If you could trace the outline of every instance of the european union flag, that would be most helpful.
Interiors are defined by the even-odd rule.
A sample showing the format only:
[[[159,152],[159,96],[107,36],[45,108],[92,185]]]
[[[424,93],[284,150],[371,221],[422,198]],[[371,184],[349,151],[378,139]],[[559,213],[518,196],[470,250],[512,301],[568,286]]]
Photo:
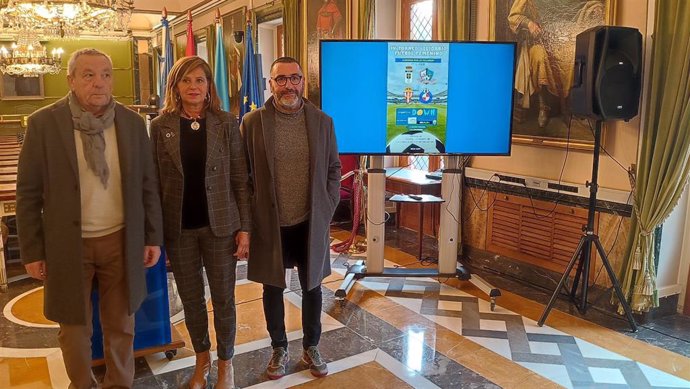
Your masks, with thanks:
[[[221,103],[221,109],[229,113],[230,109],[230,104],[228,80],[226,56],[223,41],[223,30],[221,22],[217,18],[216,25],[216,38],[215,49],[214,72],[214,81]]]
[[[242,84],[240,96],[242,100],[240,103],[240,120],[246,113],[263,106],[263,96],[260,92],[256,58],[253,47],[252,38],[252,33],[251,24],[248,22],[245,34],[245,56],[243,66]]]

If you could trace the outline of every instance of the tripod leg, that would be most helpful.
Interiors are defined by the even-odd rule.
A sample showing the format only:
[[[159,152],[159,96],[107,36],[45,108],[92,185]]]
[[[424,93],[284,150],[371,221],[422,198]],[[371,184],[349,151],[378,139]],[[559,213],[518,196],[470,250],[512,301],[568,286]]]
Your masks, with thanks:
[[[623,293],[618,280],[609,262],[605,251],[598,238],[598,236],[594,241],[602,261],[602,262],[606,269],[610,279],[614,287],[615,292],[620,302],[623,307],[625,314],[633,332],[637,332],[637,326],[634,319],[632,315],[632,311]]]
[[[575,275],[573,279],[573,283],[570,292],[571,301],[575,302],[577,292],[581,275],[583,270],[583,266],[585,262],[583,256],[584,250],[580,252],[580,257],[579,255],[580,260],[579,260]],[[583,236],[583,238],[587,236]]]
[[[585,237],[586,241],[583,246],[582,257],[582,285],[580,301],[579,310],[582,314],[586,314],[589,282],[589,273],[591,261],[591,256],[592,242],[595,236],[593,235],[588,235]]]
[[[556,288],[538,322],[538,326],[542,327],[544,323],[557,298],[575,263],[578,259],[579,254],[581,249],[582,249],[586,239],[586,236],[583,236],[580,241],[575,252],[567,266],[565,271]]]

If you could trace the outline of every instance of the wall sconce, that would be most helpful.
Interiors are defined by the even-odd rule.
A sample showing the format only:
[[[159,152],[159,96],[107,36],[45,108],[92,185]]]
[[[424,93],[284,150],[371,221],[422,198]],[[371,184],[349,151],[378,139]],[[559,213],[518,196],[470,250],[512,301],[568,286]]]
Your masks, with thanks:
[[[160,98],[157,94],[152,94],[149,96],[148,103],[149,106],[159,108]]]
[[[241,43],[243,40],[244,35],[244,31],[239,30],[233,32],[233,35],[236,43]]]

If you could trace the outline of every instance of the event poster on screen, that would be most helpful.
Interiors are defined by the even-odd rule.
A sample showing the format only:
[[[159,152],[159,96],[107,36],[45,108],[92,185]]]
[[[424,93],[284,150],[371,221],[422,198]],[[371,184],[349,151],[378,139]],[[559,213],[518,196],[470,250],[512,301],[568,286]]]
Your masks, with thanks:
[[[387,104],[387,153],[445,153],[448,86],[449,43],[430,44],[429,42],[388,42]]]

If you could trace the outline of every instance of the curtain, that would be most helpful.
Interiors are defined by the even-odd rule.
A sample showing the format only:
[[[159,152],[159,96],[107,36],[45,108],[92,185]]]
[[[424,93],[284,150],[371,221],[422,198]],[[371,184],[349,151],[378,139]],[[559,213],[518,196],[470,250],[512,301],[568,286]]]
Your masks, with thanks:
[[[373,39],[375,32],[375,0],[359,0],[358,5],[358,39]]]
[[[471,0],[436,0],[437,31],[437,35],[440,40],[469,40],[470,36],[470,10]]]
[[[471,0],[436,0],[435,5],[436,29],[438,40],[470,40],[470,18]],[[441,165],[440,157],[430,157],[429,162],[429,171],[433,171],[439,169]]]
[[[674,2],[657,0],[652,58],[651,75],[645,108],[646,116],[643,123],[641,151],[639,156],[631,228],[620,273],[623,292],[630,301],[632,311],[645,312],[658,305],[658,292],[656,286],[656,267],[654,261],[655,228],[666,219],[677,203],[684,189],[690,170],[690,2],[682,1]],[[623,311],[619,304],[619,312]]]
[[[470,40],[470,12],[471,0],[436,0],[436,27],[439,40]],[[458,255],[462,255],[462,222],[459,222],[457,239],[458,245]],[[441,164],[440,157],[430,157],[430,170],[435,170],[439,168]],[[462,204],[463,180],[461,177],[458,193],[460,203]],[[457,168],[457,166],[445,166],[445,168]],[[460,215],[462,212],[462,207],[460,207]],[[462,216],[457,218],[462,221]]]
[[[284,8],[283,22],[285,42],[285,55],[297,59],[301,64],[301,40],[300,42],[301,22],[299,16],[299,0],[283,0]]]

